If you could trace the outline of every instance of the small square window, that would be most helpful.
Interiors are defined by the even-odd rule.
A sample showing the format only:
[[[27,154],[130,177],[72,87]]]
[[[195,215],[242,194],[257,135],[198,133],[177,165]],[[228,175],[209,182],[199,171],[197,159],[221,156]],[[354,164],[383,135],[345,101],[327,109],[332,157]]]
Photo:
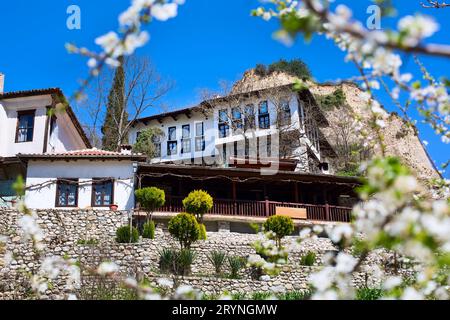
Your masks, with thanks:
[[[228,122],[228,113],[226,109],[224,109],[219,111],[219,123],[224,123]]]
[[[195,151],[204,151],[205,149],[205,141],[204,137],[196,137],[195,140]]]
[[[167,144],[167,155],[176,155],[177,153],[177,141],[168,141]]]
[[[186,153],[190,153],[191,151],[191,139],[182,139],[181,142],[181,152],[182,154]]]
[[[56,186],[57,187],[56,194],[56,200],[55,207],[76,207],[78,204],[78,179],[68,178],[58,179]]]
[[[204,135],[204,127],[203,122],[198,122],[200,123],[196,123],[196,136],[199,137]]]
[[[268,102],[266,101],[262,101],[259,105],[259,114],[267,114],[268,112]]]
[[[176,127],[169,127],[168,130],[168,140],[172,141],[177,140],[176,135]]]
[[[92,188],[92,207],[107,206],[113,204],[113,179],[101,178],[94,178]]]
[[[16,137],[15,142],[18,143],[25,142],[29,142],[33,141],[34,126],[35,110],[32,110],[28,111],[19,111],[17,114],[17,120]]]
[[[220,123],[222,124],[219,124],[219,138],[223,138],[228,136],[229,134],[229,125],[224,123]]]
[[[188,123],[187,125],[183,125],[182,128],[182,137],[183,139],[187,139],[190,138],[190,126]]]

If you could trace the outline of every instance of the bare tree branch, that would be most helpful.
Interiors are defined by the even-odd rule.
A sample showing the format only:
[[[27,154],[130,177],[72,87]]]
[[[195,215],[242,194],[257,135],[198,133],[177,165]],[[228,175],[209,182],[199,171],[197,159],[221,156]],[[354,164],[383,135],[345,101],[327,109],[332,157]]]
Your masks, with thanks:
[[[425,3],[421,2],[421,6],[424,8],[441,8],[450,7],[450,4],[444,3],[446,2],[442,2],[440,3],[439,1],[427,0],[428,4],[423,4]]]
[[[118,147],[127,141],[128,134],[131,127],[137,119],[141,117],[152,108],[159,109],[162,104],[161,100],[174,86],[173,82],[164,80],[158,73],[152,64],[147,58],[135,57],[127,57],[124,62],[125,78],[124,107],[120,113],[113,115],[113,129],[117,131],[117,143]],[[94,132],[99,135],[98,123],[104,116],[107,102],[108,90],[111,88],[114,75],[114,70],[103,69],[95,86],[92,87],[89,93],[90,98],[86,107],[90,123],[88,131]],[[93,145],[99,146],[99,141]]]
[[[419,54],[438,56],[450,58],[450,45],[432,44],[409,46],[405,45],[401,46],[395,41],[390,40],[382,43],[377,43],[381,46],[386,48],[398,50],[408,53],[421,53]],[[350,24],[345,24],[340,28],[340,32],[347,33],[359,39],[368,39],[371,32],[365,29],[359,28]],[[320,18],[323,23],[327,23],[331,20],[329,14],[328,8],[318,9],[314,4],[313,0],[304,0],[306,7],[312,12]]]

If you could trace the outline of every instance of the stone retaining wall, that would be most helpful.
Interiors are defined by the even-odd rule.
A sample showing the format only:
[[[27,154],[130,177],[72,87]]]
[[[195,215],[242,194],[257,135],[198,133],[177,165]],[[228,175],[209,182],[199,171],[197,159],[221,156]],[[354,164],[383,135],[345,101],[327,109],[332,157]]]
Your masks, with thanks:
[[[112,261],[118,264],[124,274],[152,279],[165,276],[159,274],[159,252],[164,248],[178,247],[178,245],[164,229],[157,226],[155,239],[142,239],[137,244],[119,244],[114,241],[116,228],[126,224],[129,218],[126,212],[79,210],[81,211],[44,210],[37,212],[39,218],[38,222],[44,231],[46,248],[44,255],[54,255],[71,258],[80,261],[82,267],[96,267],[101,261]],[[243,270],[240,280],[234,280],[214,277],[214,268],[207,258],[212,250],[224,251],[229,255],[246,257],[255,252],[251,245],[259,236],[252,234],[244,234],[229,232],[208,232],[208,239],[194,244],[192,249],[198,254],[192,268],[192,277],[185,278],[181,282],[189,284],[207,293],[216,293],[226,290],[234,293],[253,289],[250,291],[269,291],[276,287],[281,287],[287,290],[299,290],[307,288],[307,279],[312,267],[299,266],[300,256],[309,251],[314,251],[317,255],[316,266],[321,264],[322,257],[328,250],[336,250],[328,238],[323,238],[304,241],[299,245],[293,247],[289,257],[289,262],[278,276],[273,278],[268,282],[251,279],[249,270]],[[24,240],[20,230],[16,226],[16,220],[21,214],[13,210],[0,210],[0,235],[6,236],[8,240],[5,249],[13,253],[14,259],[8,266],[0,266],[0,299],[26,297],[30,286],[28,279],[24,274],[36,271],[39,267],[29,242]],[[64,292],[63,279],[57,279],[52,289],[46,293],[49,298],[61,297]],[[78,244],[80,240],[90,240],[95,238],[99,243],[95,245],[84,245]],[[286,237],[283,244],[288,245],[296,242],[296,237]],[[356,285],[361,285],[364,277],[357,275]],[[381,256],[373,256],[368,263],[381,259]],[[225,274],[229,270],[225,267]]]

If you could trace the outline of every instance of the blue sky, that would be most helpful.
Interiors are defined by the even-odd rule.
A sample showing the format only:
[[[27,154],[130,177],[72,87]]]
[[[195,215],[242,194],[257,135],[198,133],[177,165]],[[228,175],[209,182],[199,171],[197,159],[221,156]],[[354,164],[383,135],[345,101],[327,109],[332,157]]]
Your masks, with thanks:
[[[267,22],[250,16],[250,11],[259,5],[258,0],[189,0],[179,9],[179,15],[173,20],[152,23],[148,28],[152,39],[146,47],[138,50],[137,54],[148,56],[162,75],[174,81],[176,86],[163,101],[173,109],[191,105],[198,101],[198,88],[216,89],[220,79],[235,80],[246,70],[258,63],[270,63],[279,59],[301,58],[307,63],[318,81],[324,81],[350,77],[358,74],[353,66],[343,61],[343,54],[325,39],[317,37],[308,45],[299,40],[290,48],[272,39],[272,33],[279,27],[276,21]],[[129,0],[44,0],[38,1],[16,0],[0,2],[0,34],[3,42],[0,48],[0,71],[6,74],[6,91],[60,86],[68,96],[77,88],[77,82],[87,75],[86,60],[78,56],[66,54],[64,43],[69,42],[95,49],[94,38],[117,28],[117,16],[128,6]],[[442,43],[449,43],[450,9],[444,10],[421,9],[419,0],[397,0],[401,15],[422,12],[435,16],[442,28],[430,41]],[[438,165],[444,162],[450,157],[450,147],[441,143],[427,126],[419,125],[422,140],[430,141],[427,149]],[[421,59],[435,76],[449,76],[450,60],[425,57]],[[66,25],[66,8],[72,4],[80,5],[82,16],[81,30],[67,30]],[[367,6],[372,2],[363,0],[336,1],[349,4],[358,18],[365,19]],[[418,73],[411,58],[405,58],[404,71]],[[391,101],[380,91],[379,99],[389,110],[393,110]],[[392,19],[383,23],[382,27],[391,25]]]

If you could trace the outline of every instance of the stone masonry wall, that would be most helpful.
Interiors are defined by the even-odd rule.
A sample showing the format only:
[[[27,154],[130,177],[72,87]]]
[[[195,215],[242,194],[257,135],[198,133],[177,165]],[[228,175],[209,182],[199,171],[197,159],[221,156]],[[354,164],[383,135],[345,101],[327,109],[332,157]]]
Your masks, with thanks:
[[[157,225],[155,239],[142,239],[137,244],[119,244],[114,241],[116,228],[128,223],[127,212],[81,210],[77,211],[53,210],[36,211],[39,217],[38,222],[44,231],[46,247],[44,255],[55,255],[75,259],[81,263],[82,268],[95,267],[102,261],[112,261],[118,264],[122,273],[142,278],[156,279],[165,275],[159,275],[159,252],[164,248],[177,247],[178,245],[164,229]],[[230,292],[257,291],[267,291],[280,287],[286,290],[299,290],[307,288],[308,274],[320,264],[322,257],[327,251],[335,249],[329,239],[323,238],[305,241],[294,247],[290,254],[288,263],[280,274],[267,282],[251,279],[249,270],[243,270],[240,280],[214,278],[214,269],[207,257],[212,250],[224,251],[229,255],[245,257],[255,252],[250,245],[257,239],[258,235],[227,232],[208,232],[208,239],[194,244],[192,249],[198,254],[192,267],[192,277],[183,278],[182,283],[188,283],[206,293]],[[6,250],[12,252],[14,258],[9,265],[0,265],[0,299],[25,298],[30,287],[29,279],[23,273],[36,272],[40,264],[36,260],[30,243],[24,240],[20,230],[16,226],[16,219],[22,215],[15,210],[0,210],[0,235],[7,236]],[[49,298],[60,298],[64,296],[64,278],[56,280],[53,287],[46,293]],[[300,265],[300,257],[307,251],[314,251],[317,255],[316,267],[305,267]],[[80,240],[90,240],[95,238],[99,243],[95,245],[84,245],[78,244]],[[364,275],[356,275],[355,285],[363,285]],[[296,242],[296,237],[286,237],[283,244],[288,245]],[[368,264],[381,257],[375,256]]]

